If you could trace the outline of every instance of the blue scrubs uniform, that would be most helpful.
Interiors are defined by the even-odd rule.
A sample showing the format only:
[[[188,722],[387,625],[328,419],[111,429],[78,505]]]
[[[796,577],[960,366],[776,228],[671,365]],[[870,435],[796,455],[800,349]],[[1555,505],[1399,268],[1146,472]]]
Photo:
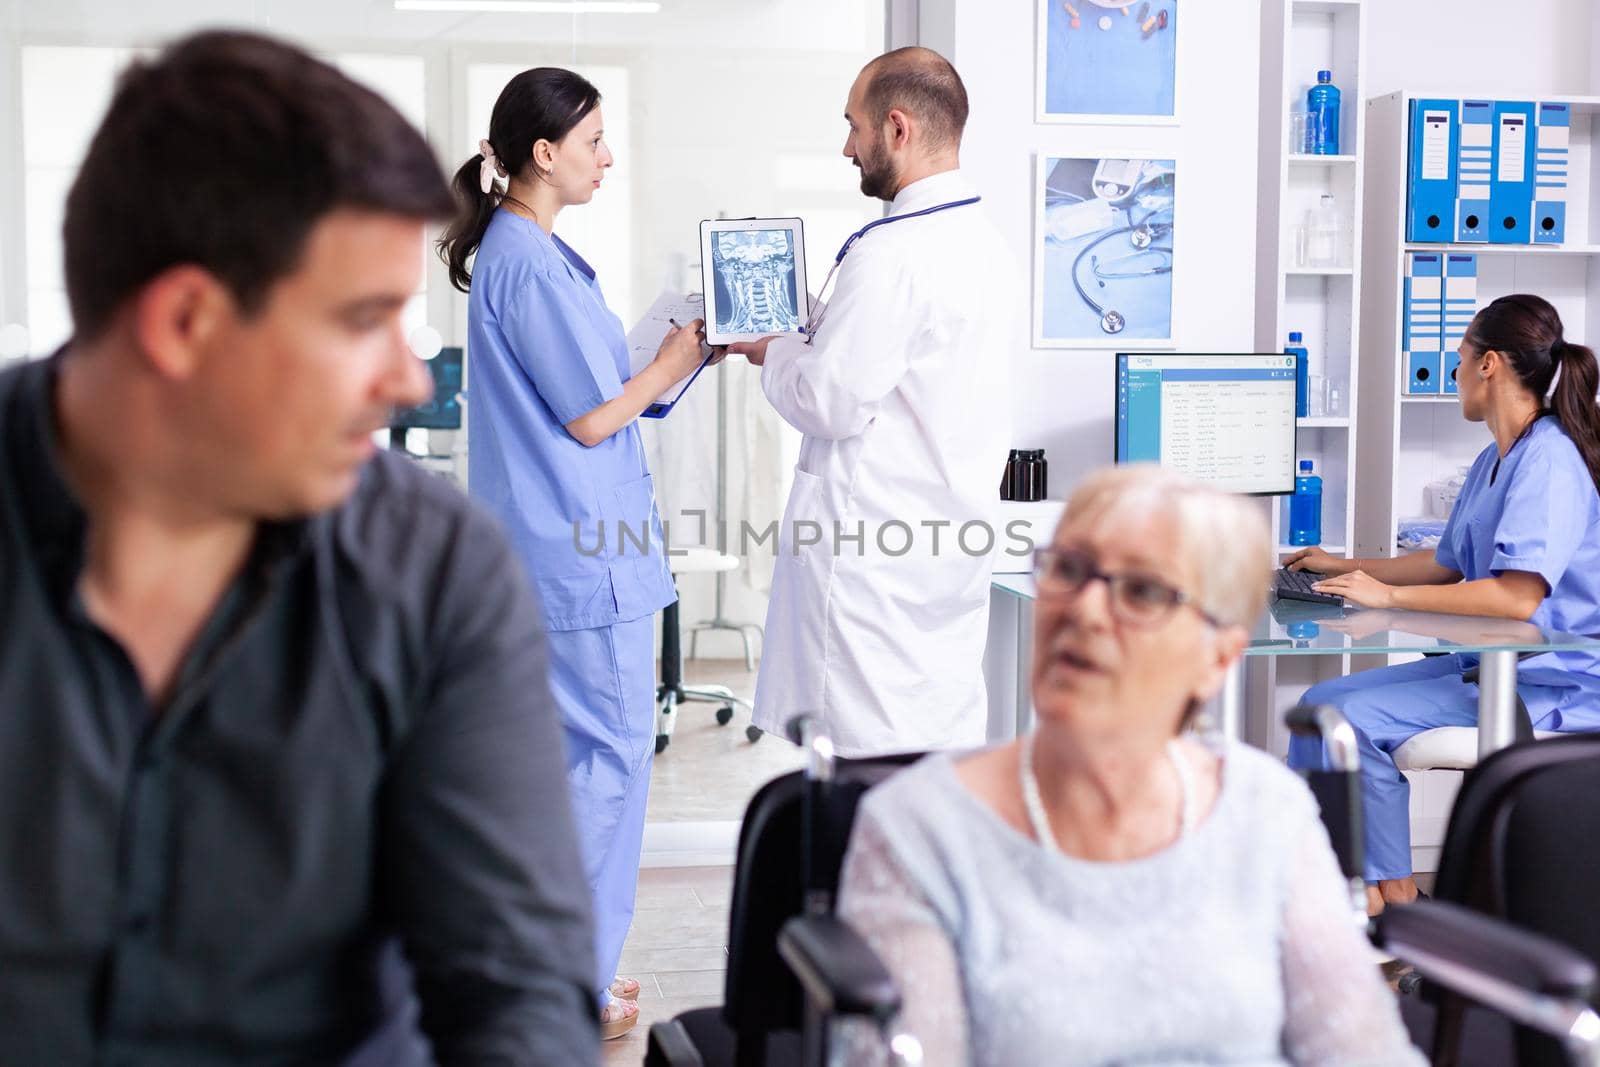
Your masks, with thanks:
[[[469,300],[469,483],[471,494],[498,515],[537,589],[549,635],[549,683],[564,725],[569,783],[596,920],[596,991],[603,1005],[632,918],[654,740],[652,616],[675,599],[640,433],[634,423],[590,449],[569,435],[564,425],[621,394],[629,369],[623,324],[606,306],[593,270],[577,253],[530,221],[502,210],[493,217],[475,258]]]
[[[1547,630],[1590,634],[1600,632],[1600,495],[1577,449],[1555,418],[1546,416],[1506,456],[1491,483],[1498,447],[1491,443],[1475,460],[1434,555],[1437,561],[1471,581],[1519,570],[1541,575],[1550,592],[1529,621]],[[1366,880],[1402,879],[1412,873],[1409,828],[1409,784],[1392,760],[1395,749],[1416,733],[1441,726],[1477,726],[1478,686],[1461,682],[1460,673],[1477,665],[1476,655],[1454,654],[1355,674],[1311,687],[1301,701],[1338,706],[1356,728],[1360,750],[1366,839]],[[1600,730],[1600,657],[1586,651],[1542,654],[1519,664],[1517,689],[1536,729],[1550,731]],[[1292,767],[1324,766],[1322,745],[1314,739],[1293,738],[1288,759]]]

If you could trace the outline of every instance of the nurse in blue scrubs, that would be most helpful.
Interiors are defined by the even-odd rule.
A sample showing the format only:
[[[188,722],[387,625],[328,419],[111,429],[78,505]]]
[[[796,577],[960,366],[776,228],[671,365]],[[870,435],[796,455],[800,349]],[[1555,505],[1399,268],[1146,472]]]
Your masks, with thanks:
[[[591,201],[613,159],[604,141],[599,92],[581,76],[562,69],[542,68],[522,72],[504,88],[493,109],[488,136],[454,178],[461,212],[438,244],[455,286],[469,293],[469,481],[471,493],[501,518],[539,593],[549,634],[550,684],[564,721],[570,786],[596,917],[596,988],[604,1037],[620,1036],[636,1023],[638,982],[614,974],[633,913],[654,738],[652,616],[676,599],[636,418],[651,403],[700,364],[702,336],[698,319],[669,333],[652,363],[631,379],[623,324],[605,303],[595,271],[552,231],[562,208]]]
[[[1494,439],[1473,464],[1436,551],[1392,558],[1345,560],[1311,547],[1290,557],[1291,566],[1331,576],[1314,588],[1340,594],[1355,605],[1529,620],[1548,630],[1591,634],[1600,632],[1600,414],[1596,406],[1597,364],[1591,349],[1565,340],[1558,312],[1538,296],[1514,295],[1499,298],[1477,314],[1460,347],[1459,400],[1466,420],[1486,422]],[[1414,734],[1439,726],[1476,726],[1478,689],[1459,677],[1477,658],[1456,654],[1365,672],[1314,686],[1302,700],[1337,705],[1355,726],[1361,749],[1369,912],[1416,899],[1410,853],[1408,784],[1393,762],[1393,751]],[[1600,729],[1600,658],[1586,652],[1535,656],[1519,665],[1517,690],[1538,730],[1581,731]],[[1314,740],[1293,739],[1288,758],[1293,767],[1322,766],[1322,747]]]

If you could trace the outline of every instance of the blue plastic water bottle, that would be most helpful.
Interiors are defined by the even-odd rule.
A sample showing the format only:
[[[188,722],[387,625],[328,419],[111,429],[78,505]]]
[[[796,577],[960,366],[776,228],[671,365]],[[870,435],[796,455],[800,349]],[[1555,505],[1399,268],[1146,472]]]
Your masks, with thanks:
[[[1296,373],[1295,404],[1297,417],[1304,418],[1308,416],[1308,351],[1302,344],[1302,332],[1293,331],[1288,334],[1288,343],[1283,350],[1285,355],[1296,355]]]
[[[1339,155],[1340,109],[1340,92],[1331,82],[1331,70],[1319,70],[1317,77],[1317,84],[1310,89],[1307,96],[1308,123],[1310,127],[1311,154]]]
[[[1293,494],[1290,500],[1290,544],[1297,546],[1318,545],[1321,540],[1320,524],[1322,485],[1322,479],[1314,473],[1313,460],[1301,460]]]

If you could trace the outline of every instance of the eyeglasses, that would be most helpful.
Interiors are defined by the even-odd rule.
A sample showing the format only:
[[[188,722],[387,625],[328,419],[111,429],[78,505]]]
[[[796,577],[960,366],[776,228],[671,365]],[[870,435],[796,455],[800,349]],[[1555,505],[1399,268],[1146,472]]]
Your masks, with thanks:
[[[1190,595],[1154,577],[1136,572],[1107,573],[1101,570],[1092,556],[1082,551],[1042,548],[1035,552],[1034,573],[1040,594],[1054,596],[1077,596],[1091,581],[1099,579],[1107,582],[1111,612],[1118,620],[1131,625],[1149,626],[1162,622],[1180,605],[1189,605],[1211,626],[1221,628],[1221,622],[1196,604]]]

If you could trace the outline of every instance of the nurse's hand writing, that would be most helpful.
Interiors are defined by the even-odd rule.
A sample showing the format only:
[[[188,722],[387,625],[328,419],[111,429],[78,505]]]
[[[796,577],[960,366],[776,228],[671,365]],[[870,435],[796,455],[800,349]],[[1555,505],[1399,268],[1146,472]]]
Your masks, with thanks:
[[[694,371],[703,360],[702,347],[704,339],[703,320],[697,319],[689,323],[670,329],[663,339],[653,362],[660,365],[670,373],[672,382],[676,383]]]
[[[727,349],[728,353],[734,355],[745,355],[751,365],[760,366],[764,365],[768,345],[774,338],[769,337],[753,342],[740,342],[729,345]]]
[[[1312,546],[1295,552],[1285,557],[1280,562],[1289,569],[1310,571],[1317,574],[1338,575],[1354,569],[1354,561],[1330,555],[1320,547]]]
[[[1343,597],[1347,604],[1371,608],[1389,608],[1394,606],[1395,587],[1377,580],[1364,571],[1355,570],[1345,574],[1337,575],[1315,583],[1312,588],[1318,592],[1338,594]]]

